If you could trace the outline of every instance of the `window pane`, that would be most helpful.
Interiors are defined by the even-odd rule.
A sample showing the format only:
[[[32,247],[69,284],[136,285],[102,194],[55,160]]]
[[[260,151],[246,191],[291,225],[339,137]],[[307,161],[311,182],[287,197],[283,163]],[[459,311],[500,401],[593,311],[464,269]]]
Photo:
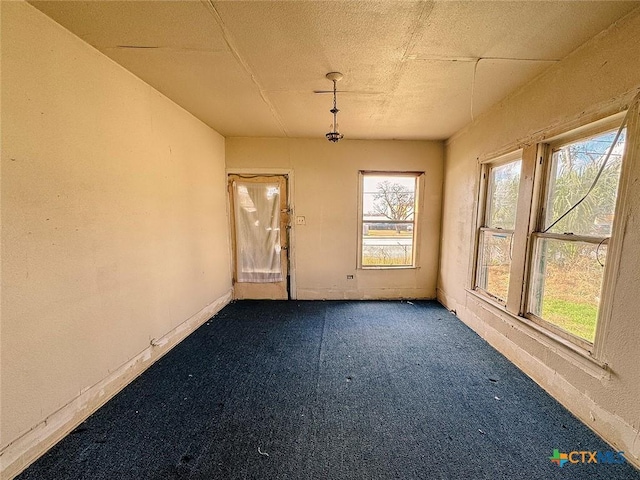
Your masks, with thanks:
[[[507,299],[511,261],[511,250],[513,234],[509,233],[501,233],[483,231],[481,235],[481,246],[479,262],[478,281],[477,286],[503,301]]]
[[[607,249],[606,245],[590,243],[565,241],[553,239],[537,239],[533,267],[533,278],[529,309],[534,314],[570,333],[593,343],[602,282]]]
[[[581,199],[591,188],[605,159],[607,150],[611,147],[616,132],[610,132],[565,146],[553,153],[546,210],[545,228],[551,225]],[[618,188],[626,131],[623,130],[618,142],[614,147],[606,165],[593,189],[582,203],[548,231],[556,233],[569,233],[594,236],[610,236]]]
[[[365,218],[370,217],[373,219],[388,220],[413,220],[415,205],[415,188],[416,178],[412,176],[366,175],[363,179],[363,210]]]
[[[489,175],[488,193],[487,197],[488,207],[487,213],[486,226],[493,228],[501,228],[511,230],[515,229],[515,220],[520,178],[521,166],[521,159],[501,166],[491,168]]]
[[[364,222],[363,227],[363,266],[387,265],[408,266],[413,265],[413,225],[402,223],[384,223]]]
[[[371,175],[364,175],[363,180],[363,187],[362,210],[363,214],[362,249],[362,266],[412,266],[414,262],[414,231],[417,176]]]

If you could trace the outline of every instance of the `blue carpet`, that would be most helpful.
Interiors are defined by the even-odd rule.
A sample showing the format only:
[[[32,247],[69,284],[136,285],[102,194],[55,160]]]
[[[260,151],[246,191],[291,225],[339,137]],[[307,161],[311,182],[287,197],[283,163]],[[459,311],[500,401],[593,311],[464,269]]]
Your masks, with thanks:
[[[554,452],[613,450],[520,371],[436,302],[297,302],[244,301],[231,304],[187,338],[17,478],[21,480],[48,479],[262,479],[582,479],[640,479],[640,473],[627,464],[566,464],[561,468],[548,459]]]

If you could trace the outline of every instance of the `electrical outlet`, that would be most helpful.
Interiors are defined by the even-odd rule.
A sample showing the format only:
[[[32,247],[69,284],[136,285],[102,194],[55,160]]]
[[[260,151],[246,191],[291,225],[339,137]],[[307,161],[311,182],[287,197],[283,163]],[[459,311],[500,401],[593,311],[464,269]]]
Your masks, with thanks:
[[[347,280],[352,280],[354,279],[354,275],[348,275],[346,276]]]
[[[297,216],[296,219],[296,224],[299,225],[306,225],[306,220],[305,216]]]

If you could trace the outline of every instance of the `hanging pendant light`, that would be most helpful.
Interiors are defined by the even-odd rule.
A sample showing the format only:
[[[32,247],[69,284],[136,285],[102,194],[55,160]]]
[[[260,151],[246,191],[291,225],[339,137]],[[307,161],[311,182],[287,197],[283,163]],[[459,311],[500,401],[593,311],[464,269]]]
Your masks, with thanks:
[[[340,72],[331,72],[326,74],[326,78],[333,82],[333,107],[330,111],[333,115],[333,121],[331,127],[331,131],[325,134],[327,139],[331,142],[337,142],[344,137],[339,133],[338,129],[337,116],[338,110],[336,102],[336,83],[344,77]]]

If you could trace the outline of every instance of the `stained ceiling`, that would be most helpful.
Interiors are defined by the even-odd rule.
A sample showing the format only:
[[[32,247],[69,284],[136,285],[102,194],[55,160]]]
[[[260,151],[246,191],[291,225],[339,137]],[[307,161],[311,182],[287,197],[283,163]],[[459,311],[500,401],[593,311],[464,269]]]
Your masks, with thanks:
[[[427,1],[181,1],[30,1],[37,8],[173,100],[224,136],[283,137],[322,137],[330,130],[332,96],[312,93],[333,87],[324,74],[338,70],[345,75],[338,85],[339,125],[346,138],[375,139],[446,139],[518,87],[526,83],[638,6],[637,1]]]

